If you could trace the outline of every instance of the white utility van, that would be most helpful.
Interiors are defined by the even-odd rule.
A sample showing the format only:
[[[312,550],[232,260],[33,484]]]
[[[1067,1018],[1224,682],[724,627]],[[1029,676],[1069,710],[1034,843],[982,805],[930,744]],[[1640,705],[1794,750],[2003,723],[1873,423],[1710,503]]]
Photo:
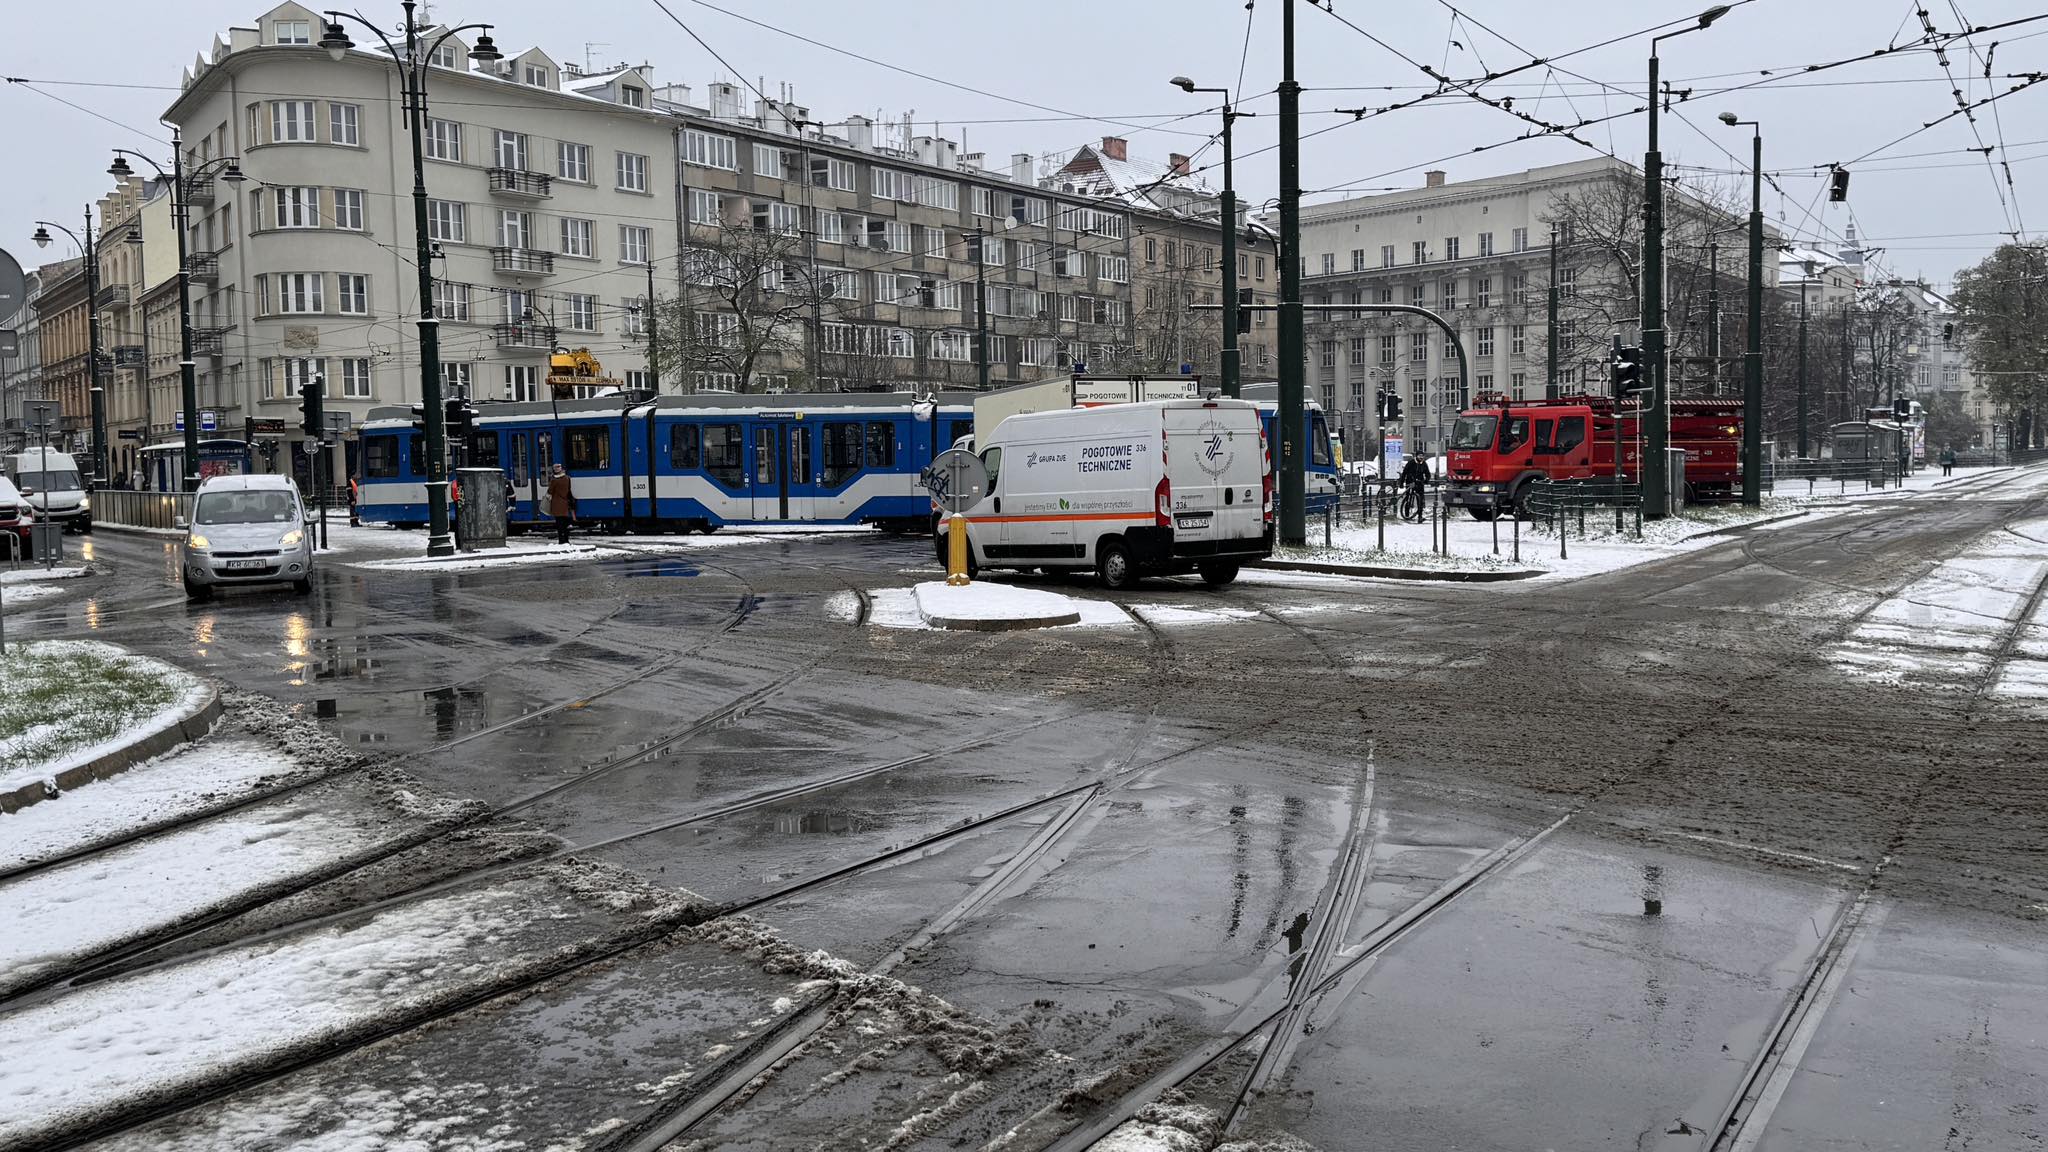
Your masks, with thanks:
[[[967,511],[970,568],[1037,568],[1050,572],[1093,570],[1113,590],[1128,587],[1142,576],[1197,572],[1212,587],[1233,580],[1242,564],[1271,555],[1272,475],[1257,405],[1245,401],[1185,399],[1045,411],[1010,416],[976,441],[989,472],[989,495]],[[939,520],[938,555],[946,557],[948,523]]]
[[[60,523],[66,532],[90,532],[92,527],[91,506],[77,461],[71,455],[47,449],[31,447],[6,458],[6,472],[39,518]]]

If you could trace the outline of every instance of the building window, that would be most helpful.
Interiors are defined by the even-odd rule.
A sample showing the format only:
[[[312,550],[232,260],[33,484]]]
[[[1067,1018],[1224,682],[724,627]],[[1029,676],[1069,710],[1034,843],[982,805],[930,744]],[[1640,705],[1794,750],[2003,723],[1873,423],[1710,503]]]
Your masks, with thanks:
[[[1417,284],[1411,288],[1411,305],[1419,307],[1426,305],[1426,286]]]
[[[428,158],[461,164],[463,159],[462,148],[461,125],[456,122],[428,118],[426,125],[425,153]]]
[[[1364,249],[1352,249],[1351,254],[1351,270],[1356,271],[1361,271],[1365,269],[1365,259],[1366,253]]]
[[[281,314],[318,314],[324,312],[323,292],[325,279],[321,273],[283,273],[276,276],[279,289],[276,311]]]
[[[339,145],[359,145],[359,105],[344,103],[330,103],[330,142]]]
[[[1527,275],[1523,273],[1516,273],[1511,278],[1510,282],[1513,303],[1520,305],[1528,305],[1530,300]]]
[[[1458,288],[1457,280],[1447,280],[1442,282],[1440,293],[1442,308],[1446,310],[1457,308]]]
[[[1491,306],[1492,298],[1491,277],[1481,277],[1475,281],[1475,305],[1480,308],[1487,308]]]
[[[1528,251],[1528,231],[1526,227],[1518,227],[1511,230],[1511,251],[1516,252]]]
[[[644,192],[648,191],[647,176],[647,166],[648,158],[644,155],[625,153],[617,153],[617,187],[621,190],[636,192]]]
[[[1481,357],[1492,357],[1495,351],[1494,327],[1488,326],[1477,329],[1476,342],[1476,354]]]
[[[501,129],[494,131],[494,151],[497,168],[525,171],[528,153],[528,137],[524,134]]]
[[[1394,335],[1382,335],[1379,339],[1379,363],[1383,366],[1391,366],[1396,363],[1397,353],[1398,337]]]
[[[437,242],[466,243],[466,205],[459,202],[429,200],[429,237]]]
[[[1254,258],[1253,262],[1254,270],[1254,279],[1262,281],[1266,278],[1266,260],[1262,255]]]
[[[336,189],[334,193],[335,201],[334,224],[339,229],[360,231],[364,230],[364,191],[355,189]]]
[[[1478,235],[1478,256],[1482,258],[1494,255],[1493,232],[1483,232]]]
[[[717,192],[701,189],[691,189],[689,193],[689,221],[694,224],[719,225],[723,223],[723,207],[721,197]]]
[[[452,321],[467,322],[471,319],[470,304],[470,285],[437,280],[434,284],[433,306],[437,317]]]
[[[1335,257],[1334,253],[1323,253],[1321,256],[1321,268],[1322,274],[1327,275],[1335,274]]]
[[[647,264],[650,244],[650,229],[644,227],[623,225],[619,227],[620,241],[620,262],[627,264]]]
[[[314,120],[315,106],[314,101],[276,101],[271,103],[271,142],[313,142],[315,138]]]
[[[776,202],[758,202],[754,204],[753,225],[757,230],[792,236],[800,234],[801,226],[801,214],[799,206]]]
[[[371,373],[371,360],[366,357],[348,357],[340,360],[341,376],[341,398],[351,400],[366,400],[372,398]]]
[[[561,253],[566,256],[589,258],[594,258],[594,226],[591,220],[563,218],[561,222]]]
[[[563,179],[580,183],[590,183],[589,164],[589,147],[583,144],[568,142],[558,142],[558,176]]]
[[[345,315],[366,315],[369,311],[367,300],[367,275],[342,273],[337,275],[337,290],[338,312]]]
[[[687,129],[684,135],[684,163],[693,166],[738,171],[735,142],[731,137]]]
[[[1120,256],[1105,256],[1097,255],[1098,278],[1112,283],[1125,283],[1129,280],[1128,258]]]
[[[537,399],[539,374],[537,365],[518,365],[506,364],[505,369],[505,398],[514,401],[533,401]]]
[[[1428,262],[1426,242],[1422,241],[1416,241],[1412,243],[1413,263],[1420,265]]]
[[[1510,330],[1510,353],[1516,356],[1525,355],[1527,351],[1526,326],[1522,325],[1511,325]]]
[[[788,155],[775,146],[756,143],[753,147],[753,165],[756,176],[779,180],[785,179],[785,162]]]
[[[1349,366],[1356,367],[1364,367],[1367,361],[1367,340],[1363,337],[1352,337],[1349,343]]]
[[[870,191],[873,196],[881,199],[896,200],[905,199],[905,181],[902,173],[884,167],[871,167],[870,172]]]
[[[1515,372],[1510,374],[1510,385],[1512,398],[1518,400],[1526,399],[1526,374],[1522,372]]]
[[[1576,269],[1567,267],[1558,269],[1558,294],[1560,299],[1570,299],[1576,296]]]
[[[500,246],[512,249],[525,249],[529,247],[532,236],[532,224],[531,217],[528,213],[512,210],[501,210],[498,234]]]
[[[1454,261],[1460,258],[1460,237],[1453,236],[1445,238],[1443,258],[1447,261]]]
[[[856,190],[857,170],[853,161],[818,157],[814,157],[811,162],[813,183],[820,184],[836,190],[851,192]]]
[[[1415,333],[1410,335],[1410,361],[1416,363],[1426,363],[1427,359],[1428,339],[1426,333]]]
[[[643,109],[646,105],[644,90],[638,86],[621,84],[620,89],[620,102],[627,106]]]
[[[543,88],[550,87],[549,69],[542,65],[527,62],[523,67],[523,83],[528,86]]]
[[[319,189],[312,187],[281,187],[273,190],[275,209],[272,226],[279,228],[317,228],[319,224]]]
[[[1338,341],[1331,339],[1321,341],[1320,354],[1320,366],[1324,368],[1335,368]]]
[[[434,66],[449,69],[461,69],[460,52],[454,40],[451,39],[442,43],[434,49],[429,62]]]
[[[918,204],[950,211],[958,211],[958,184],[949,180],[921,176],[911,179],[912,200]]]
[[[299,395],[307,383],[318,377],[325,379],[325,358],[302,358],[288,358],[283,361],[283,399]]]
[[[568,328],[575,331],[592,332],[597,330],[595,311],[596,307],[596,297],[591,294],[570,293],[566,298],[565,320]]]
[[[273,43],[280,45],[310,45],[310,21],[284,21],[273,21]]]

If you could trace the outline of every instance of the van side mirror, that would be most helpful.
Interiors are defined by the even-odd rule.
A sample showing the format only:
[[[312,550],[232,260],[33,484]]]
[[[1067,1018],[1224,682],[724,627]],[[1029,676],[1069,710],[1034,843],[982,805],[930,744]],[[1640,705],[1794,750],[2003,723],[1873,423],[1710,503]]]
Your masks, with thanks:
[[[180,530],[187,529],[189,526],[187,519],[183,516],[174,516],[173,527]]]

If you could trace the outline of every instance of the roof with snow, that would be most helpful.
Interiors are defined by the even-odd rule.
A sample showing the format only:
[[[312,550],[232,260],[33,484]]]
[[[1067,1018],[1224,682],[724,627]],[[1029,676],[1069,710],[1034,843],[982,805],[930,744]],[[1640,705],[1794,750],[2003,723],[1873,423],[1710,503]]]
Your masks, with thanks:
[[[1107,137],[1101,145],[1083,145],[1057,172],[1041,181],[1041,185],[1050,189],[1117,201],[1142,210],[1187,215],[1206,209],[1213,212],[1217,194],[1198,174],[1191,173],[1191,159],[1177,154],[1167,163],[1131,158],[1123,140]]]

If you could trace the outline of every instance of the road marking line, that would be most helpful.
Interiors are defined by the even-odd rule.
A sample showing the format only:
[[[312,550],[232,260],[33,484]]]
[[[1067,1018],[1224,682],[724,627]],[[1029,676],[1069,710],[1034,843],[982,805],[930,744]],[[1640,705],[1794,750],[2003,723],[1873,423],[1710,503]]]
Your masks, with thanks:
[[[1683,834],[1685,838],[1696,841],[1716,844],[1777,857],[1818,864],[1846,871],[1859,873],[1863,871],[1862,866],[1834,861],[1815,856],[1768,848],[1762,846],[1696,834]]]

